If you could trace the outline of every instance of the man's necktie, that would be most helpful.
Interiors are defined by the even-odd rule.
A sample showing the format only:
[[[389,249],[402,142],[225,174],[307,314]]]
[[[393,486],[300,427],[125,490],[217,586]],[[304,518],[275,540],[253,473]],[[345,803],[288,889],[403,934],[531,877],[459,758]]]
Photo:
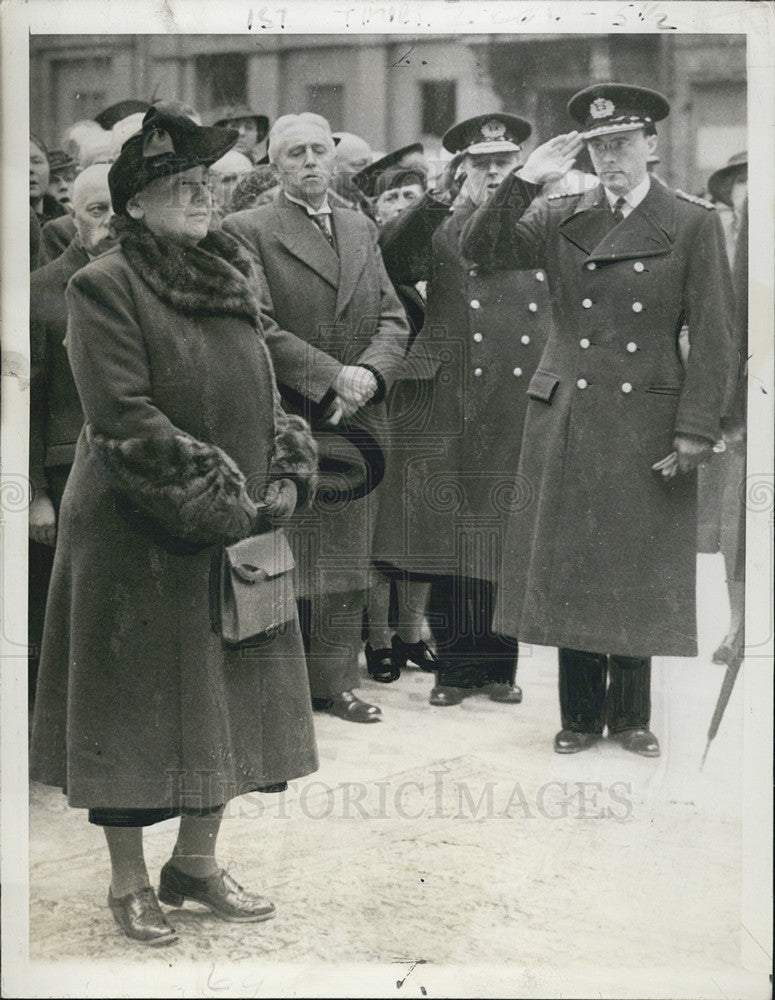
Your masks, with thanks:
[[[328,242],[332,249],[336,250],[334,239],[332,233],[329,232],[323,214],[312,214],[310,217],[318,227]]]
[[[626,199],[620,196],[614,204],[612,213],[615,223],[623,222],[624,216],[622,210],[623,207],[626,203]]]

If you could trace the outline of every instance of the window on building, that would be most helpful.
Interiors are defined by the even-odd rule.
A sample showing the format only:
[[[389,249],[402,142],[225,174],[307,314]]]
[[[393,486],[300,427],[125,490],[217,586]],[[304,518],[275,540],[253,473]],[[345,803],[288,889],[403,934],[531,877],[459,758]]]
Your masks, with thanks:
[[[199,107],[214,108],[243,105],[247,103],[247,60],[245,55],[230,53],[206,55],[196,57],[196,82]]]
[[[440,136],[455,122],[457,113],[456,104],[456,81],[452,80],[421,81],[421,134]]]
[[[324,117],[329,123],[332,131],[342,131],[344,127],[344,84],[320,84],[308,85],[306,89],[307,97],[307,109]]]

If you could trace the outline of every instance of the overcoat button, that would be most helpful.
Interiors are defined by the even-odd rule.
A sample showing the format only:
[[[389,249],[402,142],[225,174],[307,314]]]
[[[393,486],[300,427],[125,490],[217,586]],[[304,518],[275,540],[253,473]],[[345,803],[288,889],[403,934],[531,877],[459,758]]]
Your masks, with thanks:
[[[474,369],[474,375],[478,377],[482,375],[483,371],[481,368],[478,367]]]
[[[621,387],[623,393],[627,394],[632,391],[632,385],[628,382],[624,382]]]
[[[587,270],[592,271],[596,270],[597,266],[598,265],[594,262],[588,262],[586,265]]]
[[[637,348],[637,344],[634,342],[629,342],[626,347],[626,348],[628,352],[632,353],[636,352]]]
[[[587,349],[590,345],[590,341],[586,338],[582,338],[579,343],[580,343],[580,347],[583,349]]]
[[[639,273],[644,272],[644,265],[641,261],[636,261],[633,266],[634,270]]]
[[[514,367],[513,374],[516,376],[521,376],[522,374],[522,370],[520,367],[516,367],[515,369]]]
[[[632,303],[632,310],[637,313],[640,313],[643,309],[643,304],[637,301]]]
[[[521,344],[526,345],[530,343],[530,337],[527,335],[523,335],[521,338]]]
[[[591,308],[592,304],[592,303],[591,299],[587,298],[585,298],[582,302],[582,306],[586,309],[587,309]]]
[[[469,276],[473,277],[477,277],[478,272],[476,268],[471,268],[468,273],[469,273]]]
[[[542,282],[545,280],[545,275],[543,271],[537,271],[535,276],[537,281]]]
[[[476,309],[480,308],[480,301],[476,299],[472,299],[470,303],[471,308]]]
[[[580,389],[584,389],[586,388],[588,384],[586,380],[584,378],[580,378],[577,382],[577,387]]]
[[[481,333],[477,332],[478,333],[474,333],[473,337],[474,341],[478,343],[482,341],[483,338]]]
[[[528,306],[529,311],[533,312],[537,312],[538,307],[536,303],[534,302],[530,302]]]

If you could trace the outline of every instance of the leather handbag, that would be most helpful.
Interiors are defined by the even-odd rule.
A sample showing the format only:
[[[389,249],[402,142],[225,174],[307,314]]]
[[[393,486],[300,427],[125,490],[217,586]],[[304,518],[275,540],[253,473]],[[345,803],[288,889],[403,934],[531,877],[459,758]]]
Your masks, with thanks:
[[[295,619],[296,603],[293,582],[294,557],[284,531],[279,528],[260,535],[252,536],[223,549],[220,571],[220,632],[224,641],[230,644],[238,644],[273,631]]]

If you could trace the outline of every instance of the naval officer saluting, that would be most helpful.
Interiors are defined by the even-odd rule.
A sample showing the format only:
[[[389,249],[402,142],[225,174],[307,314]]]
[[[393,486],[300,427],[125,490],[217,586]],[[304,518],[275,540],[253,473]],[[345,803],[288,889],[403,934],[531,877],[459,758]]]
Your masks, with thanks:
[[[526,173],[509,175],[492,198],[471,217],[461,236],[462,251],[474,261],[504,267],[546,267],[556,326],[528,388],[529,402],[519,471],[536,492],[532,503],[512,515],[505,547],[495,627],[524,641],[559,647],[562,731],[555,736],[555,751],[568,754],[589,748],[605,729],[628,749],[646,756],[658,756],[659,743],[649,729],[651,656],[695,656],[696,466],[709,457],[717,437],[731,361],[732,289],[720,222],[711,204],[651,182],[646,163],[656,144],[655,124],[669,114],[668,101],[652,90],[616,84],[597,84],[574,95],[567,110],[583,131],[566,136],[568,144],[586,145],[601,185],[587,194],[542,198]],[[682,365],[676,340],[685,322],[692,334],[688,361]]]

